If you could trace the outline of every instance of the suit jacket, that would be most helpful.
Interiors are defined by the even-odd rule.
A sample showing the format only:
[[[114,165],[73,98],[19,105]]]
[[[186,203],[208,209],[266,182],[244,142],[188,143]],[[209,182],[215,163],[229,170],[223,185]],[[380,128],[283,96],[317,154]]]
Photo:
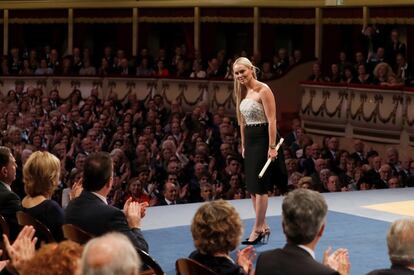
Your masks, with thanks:
[[[148,252],[148,245],[144,238],[140,229],[131,229],[128,225],[125,214],[120,209],[107,205],[98,197],[92,193],[84,190],[79,197],[69,202],[69,203],[65,211],[65,224],[73,224],[94,235],[99,236],[112,231],[119,232],[126,235],[131,241],[134,247]]]
[[[350,156],[352,158],[358,163],[365,164],[369,163],[368,162],[364,155],[361,157],[357,152],[353,152]]]
[[[270,250],[264,252],[259,255],[256,265],[256,275],[327,275],[339,275],[338,272],[314,260],[312,256],[305,250],[293,244],[287,244],[281,249]]]
[[[399,265],[394,265],[394,264],[388,269],[380,269],[369,272],[367,275],[414,275],[414,271],[407,268],[403,266]]]
[[[17,221],[16,214],[17,211],[21,210],[21,203],[20,199],[17,194],[9,190],[4,186],[2,182],[0,182],[0,215],[2,215],[8,223],[10,231],[10,237],[13,241],[20,230],[20,228]]]

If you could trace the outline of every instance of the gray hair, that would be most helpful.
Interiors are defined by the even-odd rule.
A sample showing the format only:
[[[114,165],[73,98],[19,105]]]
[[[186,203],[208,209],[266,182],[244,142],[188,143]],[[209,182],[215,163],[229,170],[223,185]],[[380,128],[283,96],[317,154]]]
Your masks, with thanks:
[[[288,194],[283,200],[282,209],[283,230],[289,242],[296,244],[307,244],[313,241],[324,223],[327,213],[327,205],[323,196],[319,193],[315,191],[304,189],[296,189]]]
[[[125,275],[138,274],[141,263],[136,250],[129,239],[124,235],[120,233],[110,233],[90,240],[84,248],[81,260],[82,274],[85,275]]]
[[[393,264],[410,265],[414,264],[414,218],[404,218],[393,222],[388,232],[387,237],[388,252],[390,260]]]

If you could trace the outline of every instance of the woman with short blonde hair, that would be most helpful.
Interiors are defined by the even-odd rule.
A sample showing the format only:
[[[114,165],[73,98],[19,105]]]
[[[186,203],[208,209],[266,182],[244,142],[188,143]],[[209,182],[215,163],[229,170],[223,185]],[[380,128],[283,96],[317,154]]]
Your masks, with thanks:
[[[62,209],[57,202],[51,199],[52,196],[59,183],[59,181],[61,166],[59,159],[55,156],[48,152],[37,151],[30,155],[23,168],[23,174],[24,188],[27,195],[22,201],[23,212],[25,212],[45,225],[51,232],[56,241],[63,240],[63,234],[62,229],[64,214]]]
[[[59,180],[60,172],[60,160],[53,155],[47,152],[43,152],[37,151],[30,156],[27,161],[23,168],[23,176],[24,186],[26,194],[32,197],[42,195],[50,197],[53,193],[58,184]]]

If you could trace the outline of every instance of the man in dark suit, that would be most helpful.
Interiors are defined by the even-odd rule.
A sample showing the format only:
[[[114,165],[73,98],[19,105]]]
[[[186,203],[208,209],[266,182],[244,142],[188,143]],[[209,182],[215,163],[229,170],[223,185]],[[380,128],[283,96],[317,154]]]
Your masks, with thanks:
[[[365,146],[363,142],[359,139],[355,139],[353,143],[355,151],[350,155],[355,161],[357,165],[357,166],[361,166],[363,164],[367,164],[368,162],[365,156],[364,149]]]
[[[21,202],[17,194],[16,194],[11,190],[11,186],[12,182],[16,179],[16,169],[17,167],[16,162],[9,148],[0,145],[0,213],[5,219],[9,226],[10,232],[10,239],[14,240],[17,235],[19,231],[19,228],[16,217],[16,212],[20,210],[21,206]]]
[[[84,164],[83,179],[83,191],[79,197],[71,201],[65,211],[65,224],[73,224],[94,235],[99,236],[112,231],[119,232],[127,236],[131,241],[135,248],[148,251],[148,245],[144,238],[140,229],[140,224],[144,211],[141,211],[141,204],[128,200],[124,206],[124,211],[108,205],[106,199],[112,187],[113,181],[113,165],[111,157],[108,153],[100,152],[89,155]]]
[[[286,135],[285,140],[284,142],[289,148],[293,142],[296,141],[296,130],[301,127],[301,122],[299,118],[295,118],[292,120],[291,127],[292,131]]]
[[[331,254],[325,253],[327,257],[324,260],[325,265],[316,261],[314,251],[324,231],[327,211],[327,205],[322,195],[317,192],[306,189],[297,189],[287,194],[283,201],[282,208],[282,227],[288,243],[283,248],[262,252],[258,258],[256,265],[256,275],[298,274],[305,275],[318,275],[349,274],[349,259],[346,249],[340,249]],[[327,266],[336,266],[337,271]]]
[[[164,185],[163,188],[163,196],[159,201],[157,204],[157,206],[169,205],[179,204],[182,202],[178,200],[177,201],[178,195],[176,185],[172,182],[167,181]]]
[[[380,269],[372,271],[366,275],[414,275],[414,234],[412,234],[414,231],[414,218],[404,218],[393,222],[388,232],[387,237],[388,252],[391,263],[391,267],[387,269]]]
[[[328,142],[328,148],[322,152],[322,158],[327,159],[330,161],[330,167],[332,167],[334,166],[337,159],[339,159],[339,154],[338,156],[339,148],[339,140],[335,137],[331,137]]]

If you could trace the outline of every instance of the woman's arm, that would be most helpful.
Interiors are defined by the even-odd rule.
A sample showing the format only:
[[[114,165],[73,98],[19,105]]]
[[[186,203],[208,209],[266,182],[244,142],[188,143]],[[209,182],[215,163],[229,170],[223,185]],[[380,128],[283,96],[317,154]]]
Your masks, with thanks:
[[[241,140],[241,144],[242,156],[244,159],[244,147],[245,149],[244,145],[245,147],[244,139],[245,125],[246,124],[242,123],[240,125],[240,131],[241,137],[240,135]]]
[[[268,125],[269,135],[269,145],[275,145],[276,143],[276,108],[275,99],[273,94],[269,87],[266,84],[262,89],[260,93],[260,97],[262,102],[269,126]]]

